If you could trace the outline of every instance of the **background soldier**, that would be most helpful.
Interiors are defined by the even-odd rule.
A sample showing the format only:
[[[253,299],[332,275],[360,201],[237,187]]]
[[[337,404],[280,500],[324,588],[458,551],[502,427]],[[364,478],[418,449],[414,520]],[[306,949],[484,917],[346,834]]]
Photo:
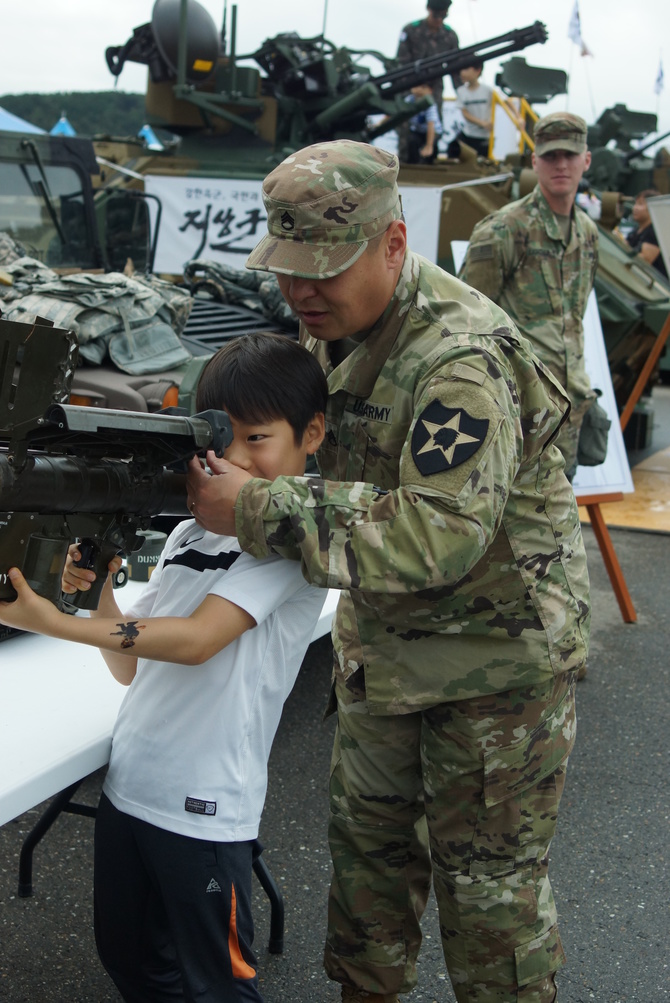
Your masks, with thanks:
[[[194,460],[189,471],[189,498],[199,523],[237,534],[244,549],[256,556],[274,552],[299,561],[310,583],[343,589],[334,626],[334,697],[338,718],[331,777],[330,844],[334,867],[325,962],[329,977],[342,984],[342,1000],[391,1003],[415,985],[420,923],[433,874],[448,971],[458,1000],[549,1003],[555,999],[554,974],[564,961],[546,860],[575,731],[574,676],[585,657],[588,628],[588,578],[576,502],[552,437],[569,406],[563,390],[530,351],[504,312],[434,264],[408,250],[397,184],[398,160],[382,149],[343,140],[309,147],[290,156],[265,179],[263,191],[269,231],[248,259],[248,267],[276,272],[282,293],[301,319],[301,338],[330,374],[325,439],[317,457],[323,478],[260,480],[210,454],[212,477]]]
[[[396,58],[403,63],[409,63],[447,51],[458,48],[459,42],[456,32],[443,22],[451,5],[451,0],[427,0],[427,16],[407,24],[401,31]],[[443,77],[439,75],[430,81],[432,93],[441,123],[443,107]],[[398,130],[400,159],[405,161],[407,157],[408,128],[405,124]],[[456,75],[452,78],[455,89],[460,82],[460,78]]]
[[[564,456],[569,480],[576,472],[579,431],[584,415],[595,397],[584,364],[583,317],[596,272],[598,231],[594,222],[574,203],[579,183],[592,158],[586,146],[587,125],[580,116],[558,111],[539,120],[534,129],[535,149],[531,160],[539,182],[532,193],[486,217],[474,227],[460,278],[501,306],[530,340],[536,353],[567,391],[571,404],[571,413],[556,441]]]

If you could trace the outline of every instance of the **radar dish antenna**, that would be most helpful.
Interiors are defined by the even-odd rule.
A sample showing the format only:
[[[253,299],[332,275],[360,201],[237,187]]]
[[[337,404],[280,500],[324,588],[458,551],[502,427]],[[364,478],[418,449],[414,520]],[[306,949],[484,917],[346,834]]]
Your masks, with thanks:
[[[213,19],[205,8],[195,0],[156,0],[152,12],[151,29],[156,46],[163,61],[173,78],[177,79],[179,66],[179,47],[182,16],[182,3],[186,4],[186,42],[185,83],[192,85],[198,85],[210,78],[215,71],[220,52],[220,35]]]

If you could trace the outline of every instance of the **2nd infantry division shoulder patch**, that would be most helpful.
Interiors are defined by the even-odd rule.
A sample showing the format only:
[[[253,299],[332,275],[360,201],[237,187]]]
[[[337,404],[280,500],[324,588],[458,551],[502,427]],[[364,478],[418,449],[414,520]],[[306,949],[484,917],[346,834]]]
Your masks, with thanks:
[[[412,437],[411,450],[413,459],[420,473],[426,476],[446,471],[460,465],[476,453],[485,440],[489,425],[489,419],[474,419],[468,412],[461,408],[447,408],[439,400],[435,400],[424,409],[417,421]]]

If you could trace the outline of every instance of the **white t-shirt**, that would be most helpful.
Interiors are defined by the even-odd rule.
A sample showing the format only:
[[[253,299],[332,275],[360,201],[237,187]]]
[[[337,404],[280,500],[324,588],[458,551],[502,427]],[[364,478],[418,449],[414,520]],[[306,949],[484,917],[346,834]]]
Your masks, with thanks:
[[[170,536],[148,586],[126,619],[166,616],[188,616],[210,593],[230,600],[253,616],[257,624],[202,665],[182,665],[139,658],[137,673],[122,703],[114,730],[110,766],[103,788],[117,809],[174,833],[219,841],[241,841],[256,838],[267,787],[267,761],[285,700],[292,689],[327,593],[304,582],[299,563],[279,557],[258,560],[242,552],[236,538],[215,536],[190,520],[180,523]]]
[[[459,86],[456,91],[458,107],[466,110],[477,118],[484,120],[490,120],[492,111],[492,88],[480,82],[478,86],[474,91],[466,84]],[[489,137],[490,131],[465,119],[462,130],[464,135],[479,139],[485,139]]]

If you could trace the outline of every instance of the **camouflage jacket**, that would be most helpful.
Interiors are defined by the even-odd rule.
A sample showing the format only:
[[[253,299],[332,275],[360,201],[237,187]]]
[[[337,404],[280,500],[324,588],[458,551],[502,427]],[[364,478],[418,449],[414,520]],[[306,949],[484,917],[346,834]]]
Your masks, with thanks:
[[[570,238],[566,245],[558,221],[537,185],[532,193],[486,217],[473,230],[460,278],[501,306],[531,342],[535,352],[567,391],[572,406],[571,423],[578,427],[594,395],[585,369],[583,319],[598,263],[597,242],[597,227],[579,207],[574,207]]]
[[[541,681],[583,664],[588,630],[588,578],[576,504],[557,449],[549,443],[569,407],[564,394],[501,310],[430,262],[408,252],[393,300],[365,340],[330,375],[326,438],[317,458],[324,479],[280,477],[272,483],[254,478],[242,490],[236,508],[237,532],[243,548],[258,557],[273,551],[301,560],[305,577],[316,585],[343,589],[334,627],[334,643],[343,677],[364,666],[368,706],[373,714],[399,713]],[[328,346],[307,336],[302,340],[326,363]]]
[[[429,27],[425,18],[406,24],[401,33],[396,58],[400,63],[412,63],[419,59],[423,59],[459,47],[459,39],[455,31],[445,24],[439,32],[432,31]],[[441,75],[436,78],[429,80],[440,118],[442,114],[443,80]],[[460,78],[456,75],[452,77],[454,88],[460,83]]]

